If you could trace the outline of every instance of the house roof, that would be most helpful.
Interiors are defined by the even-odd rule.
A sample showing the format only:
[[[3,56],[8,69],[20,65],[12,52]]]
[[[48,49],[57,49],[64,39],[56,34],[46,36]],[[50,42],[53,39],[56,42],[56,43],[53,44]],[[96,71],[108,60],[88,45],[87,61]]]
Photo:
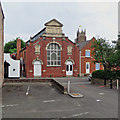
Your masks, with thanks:
[[[43,28],[43,29],[32,37],[31,38],[30,37],[31,41],[35,41],[37,39],[44,33],[46,28]],[[26,43],[30,42],[30,41],[29,39]]]
[[[77,44],[78,47],[79,45],[79,50],[80,50],[85,46],[89,43],[88,42],[92,41],[90,40],[86,40],[88,41],[82,42]]]
[[[0,7],[3,17],[4,20],[5,18],[2,7],[1,2],[0,0]]]
[[[58,21],[59,20],[53,19],[43,25],[48,26],[58,26],[62,27],[64,25]],[[58,24],[49,24],[51,23],[54,22]]]

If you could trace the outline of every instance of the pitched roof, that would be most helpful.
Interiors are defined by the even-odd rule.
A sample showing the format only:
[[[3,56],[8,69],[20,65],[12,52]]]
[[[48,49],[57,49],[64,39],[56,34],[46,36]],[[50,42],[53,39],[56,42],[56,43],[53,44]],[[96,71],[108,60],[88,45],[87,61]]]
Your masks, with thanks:
[[[3,16],[3,20],[5,18],[2,7],[1,2],[0,0],[0,8]]]
[[[43,25],[48,26],[51,24],[49,23],[55,22],[59,24],[54,26],[58,26],[62,27],[64,25],[58,21],[59,20],[53,19]]]
[[[78,47],[79,45],[79,50],[81,50],[84,46],[88,44],[88,42],[92,41],[90,40],[86,40],[88,41],[82,42],[77,44]]]
[[[37,39],[44,33],[45,33],[45,29],[47,28],[43,28],[43,29],[32,37],[31,36],[31,41],[35,41]],[[30,42],[30,39],[26,42],[26,43]]]

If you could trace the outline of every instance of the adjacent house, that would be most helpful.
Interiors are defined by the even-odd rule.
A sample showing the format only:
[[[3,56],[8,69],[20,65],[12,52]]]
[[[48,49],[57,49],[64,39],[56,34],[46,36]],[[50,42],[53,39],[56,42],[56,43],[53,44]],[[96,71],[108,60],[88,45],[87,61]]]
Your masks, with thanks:
[[[77,35],[77,39],[76,37],[75,42],[79,48],[79,58],[80,56],[79,60],[80,74],[79,72],[80,76],[83,76],[91,74],[93,71],[103,69],[103,66],[99,63],[94,64],[93,62],[94,60],[92,53],[92,52],[94,49],[95,48],[91,48],[92,42],[94,42],[96,39],[94,37],[90,40],[87,40],[86,37],[86,30],[81,30],[81,33],[79,30],[78,28]]]
[[[19,78],[20,76],[20,60],[15,60],[11,58],[10,53],[4,53],[4,78]]]

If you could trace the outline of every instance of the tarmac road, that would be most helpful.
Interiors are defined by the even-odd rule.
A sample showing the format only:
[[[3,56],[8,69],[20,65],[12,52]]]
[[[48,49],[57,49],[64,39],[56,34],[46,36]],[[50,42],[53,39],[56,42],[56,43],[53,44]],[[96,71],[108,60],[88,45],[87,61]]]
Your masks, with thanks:
[[[50,83],[43,84],[41,83],[30,83],[32,84],[27,83],[22,85],[7,85],[3,87],[3,103],[2,108],[3,112],[3,118],[117,118],[118,116],[118,93],[116,89],[102,88],[97,87],[99,86],[91,85],[87,81],[84,85],[82,80],[80,85],[80,81],[75,80],[75,83],[78,82],[78,84],[75,84],[71,81],[73,84],[71,84],[71,90],[73,91],[82,93],[85,96],[82,98],[73,98],[68,95],[61,94],[61,92],[54,87],[50,85]],[[61,83],[65,83],[64,79]],[[28,91],[28,95],[26,95],[27,90]]]

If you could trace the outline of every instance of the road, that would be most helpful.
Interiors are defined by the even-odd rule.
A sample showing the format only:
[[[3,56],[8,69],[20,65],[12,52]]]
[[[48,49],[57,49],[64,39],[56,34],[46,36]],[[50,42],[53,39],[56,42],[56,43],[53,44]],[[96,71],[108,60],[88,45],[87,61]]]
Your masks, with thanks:
[[[91,85],[85,78],[80,80],[79,79],[71,78],[71,91],[74,92],[78,92],[84,95],[84,97],[82,98],[73,98],[68,95],[63,94],[49,83],[33,83],[29,84],[29,83],[17,85],[7,85],[3,87],[3,106],[2,104],[3,112],[3,118],[117,118],[118,116],[118,93],[116,89],[111,89],[103,87],[101,89],[100,87],[95,85]],[[68,79],[67,79],[57,78],[58,82],[61,79],[61,83],[65,85],[70,78]],[[25,93],[28,92],[28,95]]]

